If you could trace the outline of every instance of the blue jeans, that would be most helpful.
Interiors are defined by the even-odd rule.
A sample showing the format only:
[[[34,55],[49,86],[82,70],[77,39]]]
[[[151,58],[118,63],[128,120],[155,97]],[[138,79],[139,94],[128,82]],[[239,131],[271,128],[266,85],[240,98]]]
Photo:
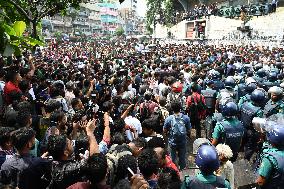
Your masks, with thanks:
[[[169,146],[170,150],[170,154],[173,162],[177,165],[176,160],[178,154],[179,162],[178,160],[179,169],[182,170],[185,168],[186,168],[186,144],[182,144],[184,145]]]

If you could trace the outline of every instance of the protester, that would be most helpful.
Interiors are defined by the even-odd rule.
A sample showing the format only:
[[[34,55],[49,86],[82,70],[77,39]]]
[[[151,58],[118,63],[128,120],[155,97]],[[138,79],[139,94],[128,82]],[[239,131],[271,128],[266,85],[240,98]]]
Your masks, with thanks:
[[[189,185],[197,184],[203,185],[206,179],[220,187],[236,187],[239,183],[232,178],[233,170],[229,160],[236,161],[243,158],[242,147],[245,151],[245,158],[256,164],[253,154],[259,157],[262,152],[260,147],[268,141],[263,133],[253,127],[253,117],[272,118],[283,115],[283,90],[279,87],[283,80],[283,69],[284,53],[283,48],[270,48],[253,45],[229,45],[179,44],[157,42],[152,44],[144,42],[141,47],[149,50],[134,51],[139,41],[119,41],[97,39],[93,42],[71,42],[48,44],[32,56],[22,55],[21,60],[27,64],[19,64],[19,57],[13,57],[10,65],[5,57],[3,66],[0,70],[0,94],[3,99],[0,103],[0,143],[1,183],[22,189],[43,188],[55,189],[60,188],[129,188],[133,189],[152,188],[180,188],[182,184],[188,185],[182,177],[191,162],[191,142],[198,137],[207,137],[202,133],[213,133],[212,144],[217,146],[218,156],[214,147],[200,147],[196,163],[201,172]],[[270,175],[275,176],[276,172],[268,172],[260,165],[258,184],[271,187],[275,182]],[[194,11],[197,15],[210,14],[204,6],[197,6]],[[269,154],[262,158],[265,165],[269,165],[268,159],[273,159],[274,155]],[[230,184],[214,174],[223,175],[229,180]],[[210,126],[205,128],[204,121],[206,115]],[[216,6],[211,6],[211,14],[215,14]],[[201,161],[200,157],[207,155],[209,159]],[[280,146],[272,142],[276,149],[282,150]],[[226,149],[231,148],[232,154]],[[196,131],[196,136],[190,133]]]

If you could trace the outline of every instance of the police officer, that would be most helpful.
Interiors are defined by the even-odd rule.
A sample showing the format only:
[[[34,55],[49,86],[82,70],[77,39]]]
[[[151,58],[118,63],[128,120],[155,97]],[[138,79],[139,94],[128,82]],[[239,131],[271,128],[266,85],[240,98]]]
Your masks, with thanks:
[[[257,177],[256,183],[261,186],[262,189],[283,189],[284,183],[284,129],[284,125],[280,125],[276,123],[273,128],[273,129],[267,132],[267,139],[269,143],[270,143],[272,147],[264,151],[261,156],[262,157],[261,161],[261,165],[258,172],[259,174],[258,179]]]
[[[253,153],[257,151],[258,147],[257,143],[259,142],[260,137],[257,131],[255,131],[252,125],[252,121],[254,117],[258,117],[262,118],[263,116],[263,110],[261,109],[261,105],[262,103],[265,99],[265,94],[260,90],[255,89],[252,93],[251,96],[251,100],[250,102],[246,102],[242,105],[240,107],[241,113],[240,117],[243,124],[245,128],[245,134],[244,141],[242,141],[246,144],[244,145],[245,159],[250,160],[251,156],[252,157]]]
[[[280,86],[280,84],[277,80],[277,73],[275,72],[270,72],[268,75],[267,79],[269,80],[263,82],[262,85],[262,86],[267,92],[271,87],[276,86]]]
[[[214,82],[214,86],[213,89],[219,92],[221,90],[225,88],[223,87],[225,87],[223,82],[221,80],[220,74],[219,72],[214,70],[215,71],[211,73],[211,77],[213,82]]]
[[[237,99],[237,93],[234,88],[235,88],[236,84],[234,78],[232,77],[227,77],[224,82],[225,86],[225,89],[220,90],[219,94],[218,92],[215,108],[217,112],[220,112],[222,108],[227,102],[227,100],[231,100],[236,101]]]
[[[246,90],[246,95],[244,95],[244,96],[240,98],[238,105],[240,108],[245,102],[249,102],[251,99],[251,94],[257,87],[258,86],[254,83],[248,83],[250,84],[246,85],[245,92]]]
[[[181,189],[202,189],[221,188],[226,188],[230,189],[230,185],[228,181],[221,177],[215,175],[213,171],[217,171],[220,165],[220,163],[216,149],[213,146],[204,144],[198,149],[197,154],[195,161],[195,162],[198,167],[200,171],[197,175],[193,177],[187,176],[186,175],[183,183]]]
[[[214,82],[212,80],[208,80],[210,81],[207,81],[207,87],[206,89],[201,91],[201,93],[204,97],[205,98],[205,102],[207,109],[207,115],[212,116],[214,112],[215,108],[215,106],[217,95],[217,91],[213,89],[214,85]]]
[[[224,143],[228,145],[232,149],[233,153],[233,159],[232,157],[231,161],[235,161],[237,158],[238,152],[241,145],[242,140],[244,133],[244,129],[243,125],[236,117],[238,113],[238,107],[236,103],[232,102],[228,102],[223,108],[222,110],[222,114],[224,118],[222,121],[217,122],[212,135],[213,139],[212,144],[216,146],[219,143]]]
[[[256,74],[257,75],[252,78],[254,79],[259,83],[260,83],[264,82],[266,78],[265,77],[267,76],[265,70],[262,68],[263,69],[259,69],[256,73]]]
[[[270,95],[270,99],[266,104],[264,108],[264,117],[268,117],[274,114],[281,113],[283,114],[284,112],[284,104],[282,98],[283,94],[283,90],[280,87],[274,86],[275,87],[271,87],[268,92]]]

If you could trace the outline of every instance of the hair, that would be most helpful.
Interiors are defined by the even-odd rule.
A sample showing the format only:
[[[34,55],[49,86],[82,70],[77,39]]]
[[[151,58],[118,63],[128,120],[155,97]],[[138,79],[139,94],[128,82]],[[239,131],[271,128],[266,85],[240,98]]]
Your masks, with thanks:
[[[24,110],[26,109],[22,110],[20,109],[18,113],[17,118],[18,127],[21,128],[19,127],[24,127],[28,126],[30,120],[32,116],[30,111]]]
[[[51,122],[52,123],[54,123],[50,125],[52,126],[56,126],[59,121],[62,121],[63,117],[64,119],[65,113],[61,111],[56,111],[54,112],[53,112],[50,118]]]
[[[159,102],[160,106],[165,107],[167,103],[166,98],[162,96],[161,98],[160,96]]]
[[[123,132],[124,126],[125,128],[125,123],[124,119],[119,118],[115,120],[114,123],[113,132]]]
[[[22,150],[33,137],[35,137],[35,131],[33,129],[25,127],[24,127],[22,128],[21,128],[17,130],[12,133],[12,142],[14,146],[18,151]]]
[[[60,160],[60,159],[64,153],[65,149],[66,149],[67,141],[67,137],[64,135],[50,135],[48,139],[47,149],[49,153],[53,158],[55,160]]]
[[[163,169],[162,168],[162,172],[160,172],[158,182],[159,188],[164,189],[180,189],[182,184],[179,176],[176,171],[171,168],[167,167]]]
[[[131,178],[132,176],[127,169],[129,167],[136,175],[137,171],[137,160],[134,156],[130,155],[127,155],[120,157],[118,160],[116,176],[115,182],[117,182],[122,179],[127,178],[125,177]]]
[[[10,127],[0,127],[0,146],[4,146],[6,142],[10,141],[12,139],[11,137],[11,133],[14,129]]]
[[[58,109],[60,109],[61,105],[62,104],[58,101],[51,99],[46,103],[45,102],[45,107],[44,107],[46,112],[49,113],[51,113]]]
[[[144,179],[149,179],[153,174],[157,174],[158,172],[159,163],[158,158],[156,152],[152,149],[151,149],[147,148],[149,149],[144,149],[140,155],[138,157],[138,165],[139,169],[144,177],[146,178]]]
[[[146,148],[147,146],[147,142],[145,138],[139,137],[131,141],[134,145],[135,144],[136,147],[141,148]]]
[[[197,92],[198,90],[198,86],[195,82],[191,87],[192,92]]]
[[[71,100],[71,105],[74,110],[75,108],[78,104],[79,104],[80,100],[79,98],[75,98]]]
[[[149,140],[147,144],[148,144],[148,148],[156,148],[158,147],[165,148],[166,144],[165,145],[165,140],[163,138],[156,136],[153,137]]]
[[[95,185],[103,180],[106,176],[108,167],[107,160],[106,156],[102,154],[98,153],[96,153],[89,157],[87,161],[87,165],[86,169],[87,177],[93,186],[94,185]]]
[[[217,152],[219,156],[222,155],[227,159],[229,159],[233,157],[233,153],[231,149],[228,145],[224,144],[218,144],[216,147]]]
[[[180,112],[180,111],[182,108],[182,106],[180,102],[176,100],[171,103],[171,108],[174,113],[176,113]]]
[[[129,180],[125,179],[120,179],[122,180],[119,180],[115,186],[114,185],[113,189],[131,189],[131,186]]]
[[[116,144],[121,145],[126,142],[124,135],[125,134],[119,133],[121,132],[117,132],[113,135],[112,140],[112,144]]]
[[[142,123],[142,128],[148,129],[149,130],[153,130],[153,132],[155,128],[155,124],[153,124],[155,120],[152,118],[147,118],[149,119],[145,119]]]

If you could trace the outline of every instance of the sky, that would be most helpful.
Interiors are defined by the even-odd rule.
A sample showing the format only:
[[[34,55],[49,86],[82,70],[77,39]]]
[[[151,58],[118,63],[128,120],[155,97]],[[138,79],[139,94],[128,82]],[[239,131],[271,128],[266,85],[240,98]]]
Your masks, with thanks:
[[[139,16],[141,16],[145,17],[146,15],[146,11],[147,7],[146,4],[146,0],[137,0],[137,12]],[[131,6],[131,0],[125,0],[120,6],[120,8],[126,8]]]

